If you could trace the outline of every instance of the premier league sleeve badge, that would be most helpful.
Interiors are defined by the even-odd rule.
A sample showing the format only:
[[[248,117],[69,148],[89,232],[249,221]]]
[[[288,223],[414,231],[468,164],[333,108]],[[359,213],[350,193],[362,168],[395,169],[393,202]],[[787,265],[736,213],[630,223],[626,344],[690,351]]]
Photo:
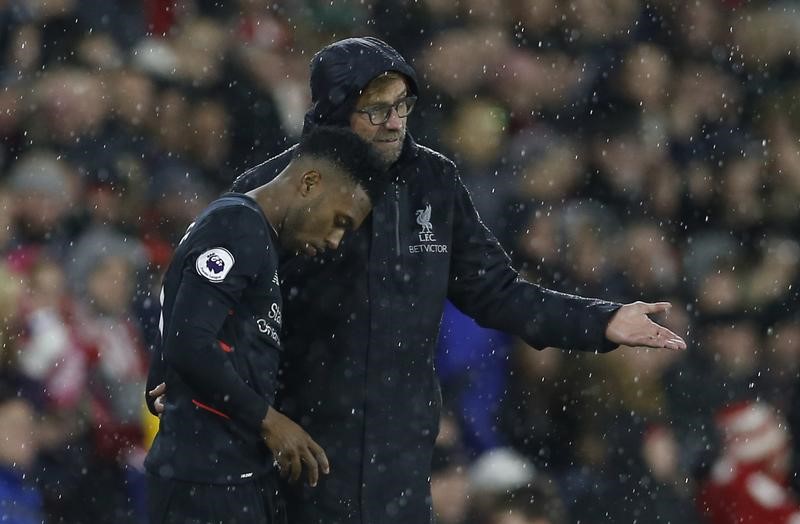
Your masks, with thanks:
[[[231,253],[223,247],[217,247],[208,250],[199,255],[196,261],[196,269],[198,274],[210,281],[216,283],[223,281],[226,276],[233,266],[235,261]]]

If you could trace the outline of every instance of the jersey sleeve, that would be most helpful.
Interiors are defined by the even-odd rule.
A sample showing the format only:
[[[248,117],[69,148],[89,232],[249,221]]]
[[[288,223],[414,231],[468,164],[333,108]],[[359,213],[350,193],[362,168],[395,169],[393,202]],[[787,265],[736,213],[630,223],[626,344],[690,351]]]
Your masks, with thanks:
[[[217,337],[229,313],[239,301],[244,290],[254,282],[265,263],[266,241],[254,220],[246,221],[241,218],[247,212],[213,214],[197,231],[190,231],[180,273],[180,279],[172,305],[169,326],[164,326],[163,341],[163,356],[166,363],[171,366],[191,388],[201,394],[203,398],[229,415],[255,428],[259,428],[268,408],[268,401],[251,388],[239,375],[230,359],[221,351]]]

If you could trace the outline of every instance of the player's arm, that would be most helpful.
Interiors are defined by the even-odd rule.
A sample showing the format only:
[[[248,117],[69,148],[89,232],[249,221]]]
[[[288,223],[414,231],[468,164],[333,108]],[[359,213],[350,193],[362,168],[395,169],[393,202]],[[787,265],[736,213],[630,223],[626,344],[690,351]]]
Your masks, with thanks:
[[[181,264],[179,268],[171,267],[168,273],[177,284],[169,297],[162,297],[163,307],[169,309],[162,312],[162,354],[164,366],[175,372],[200,398],[196,399],[239,421],[258,429],[266,415],[268,402],[242,379],[218,337],[229,314],[240,302],[243,291],[255,282],[265,262],[265,232],[258,228],[251,211],[237,205],[215,210],[199,223],[193,224],[181,242],[180,257],[171,264]],[[154,372],[150,388],[157,386],[164,379],[164,372],[158,378]]]
[[[165,326],[163,352],[165,363],[173,368],[193,391],[197,392],[205,402],[227,415],[260,430],[261,424],[267,413],[268,401],[256,392],[242,379],[225,353],[217,337],[231,309],[235,307],[243,289],[250,281],[245,270],[236,271],[236,262],[222,282],[213,283],[196,272],[194,259],[183,268],[183,275],[174,300],[169,325]]]
[[[240,284],[216,287],[185,270],[184,277],[177,294],[171,323],[164,347],[165,360],[173,366],[187,384],[213,406],[229,416],[237,418],[258,429],[278,462],[281,472],[292,481],[298,480],[305,464],[309,485],[316,486],[320,473],[329,473],[329,463],[324,451],[301,427],[270,406],[269,400],[260,396],[243,381],[225,356],[216,337],[230,309],[236,307],[236,300],[228,294],[246,284],[248,279],[239,274],[233,277],[242,279]],[[277,353],[278,347],[273,345],[255,354]],[[265,340],[262,344],[272,345]]]

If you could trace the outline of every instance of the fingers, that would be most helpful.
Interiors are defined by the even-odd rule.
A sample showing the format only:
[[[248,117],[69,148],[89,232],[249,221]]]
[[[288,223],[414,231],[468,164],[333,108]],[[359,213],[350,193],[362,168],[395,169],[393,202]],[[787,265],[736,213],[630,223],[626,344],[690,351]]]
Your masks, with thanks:
[[[306,474],[309,485],[313,487],[317,486],[321,473],[328,474],[330,470],[329,461],[323,449],[298,425],[276,410],[270,408],[262,424],[262,434],[267,446],[273,454],[277,466],[282,477],[288,477],[289,482],[294,483],[302,477],[304,466],[307,470]]]
[[[687,348],[685,341],[681,337],[670,330],[661,326],[659,329],[659,337],[662,341],[662,347],[670,349],[683,350]]]
[[[163,382],[148,392],[148,394],[151,398],[155,398],[154,403],[154,408],[156,412],[159,416],[165,411],[165,400],[166,384]]]
[[[684,350],[688,347],[685,342],[681,337],[670,330],[653,321],[648,318],[646,322],[654,329],[640,339],[641,346],[653,348],[663,348],[677,350]],[[668,302],[659,302],[653,303],[637,302],[641,312],[646,315],[668,312],[672,305]]]
[[[687,349],[687,344],[682,338],[678,337],[679,338],[669,340],[665,344],[666,349],[678,350],[683,350]]]
[[[278,453],[275,457],[275,464],[278,468],[281,477],[287,478],[291,484],[295,482],[302,476],[303,462],[307,463],[309,483],[312,487],[316,485],[319,479],[319,474],[317,465],[310,453],[300,455],[293,451],[283,453]]]
[[[327,475],[330,471],[330,466],[324,450],[313,440],[309,436],[307,446],[302,457],[308,469],[308,478],[310,486],[315,487],[319,480],[320,474],[320,470]]]
[[[290,470],[290,462],[285,455],[279,452],[275,457],[275,461],[279,471],[281,477],[285,477],[289,474]]]
[[[318,463],[322,469],[323,473],[328,474],[330,473],[330,465],[327,457],[322,447],[318,445],[314,440],[310,440],[309,447],[311,451],[314,455]]]
[[[300,478],[302,471],[302,466],[300,458],[297,453],[292,453],[290,460],[290,470],[289,481],[292,483],[296,482]]]
[[[307,470],[307,475],[309,484],[311,487],[315,487],[319,479],[319,466],[317,461],[314,456],[311,452],[309,448],[305,448],[304,453],[300,459],[305,463]]]
[[[665,327],[660,328],[661,337],[663,340],[663,347],[670,349],[686,349],[686,342],[678,335],[674,333]]]
[[[639,345],[651,348],[662,348],[678,350],[683,350],[687,348],[685,341],[679,336],[668,329],[660,326],[656,325],[656,330],[650,334],[639,338]]]
[[[645,314],[652,314],[666,312],[672,307],[671,303],[667,302],[661,302],[651,303],[639,302],[640,306]]]
[[[166,384],[163,382],[147,393],[151,397],[158,397],[164,394],[166,390]]]
[[[311,487],[316,487],[319,481],[321,472],[327,475],[330,471],[330,467],[327,456],[321,447],[309,438],[305,446],[278,453],[274,457],[282,477],[287,477],[290,482],[295,483],[302,475],[302,470],[305,465],[308,482]]]

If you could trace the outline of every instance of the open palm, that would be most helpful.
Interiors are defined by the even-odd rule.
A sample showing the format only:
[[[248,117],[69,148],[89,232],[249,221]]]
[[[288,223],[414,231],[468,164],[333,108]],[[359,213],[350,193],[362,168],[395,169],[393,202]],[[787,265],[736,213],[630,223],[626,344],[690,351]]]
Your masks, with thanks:
[[[650,319],[648,315],[666,312],[671,308],[671,304],[667,302],[649,303],[638,301],[633,303],[623,305],[614,315],[608,325],[605,334],[607,339],[614,343],[621,345],[671,349],[676,350],[683,350],[687,347],[685,342],[681,337]]]

